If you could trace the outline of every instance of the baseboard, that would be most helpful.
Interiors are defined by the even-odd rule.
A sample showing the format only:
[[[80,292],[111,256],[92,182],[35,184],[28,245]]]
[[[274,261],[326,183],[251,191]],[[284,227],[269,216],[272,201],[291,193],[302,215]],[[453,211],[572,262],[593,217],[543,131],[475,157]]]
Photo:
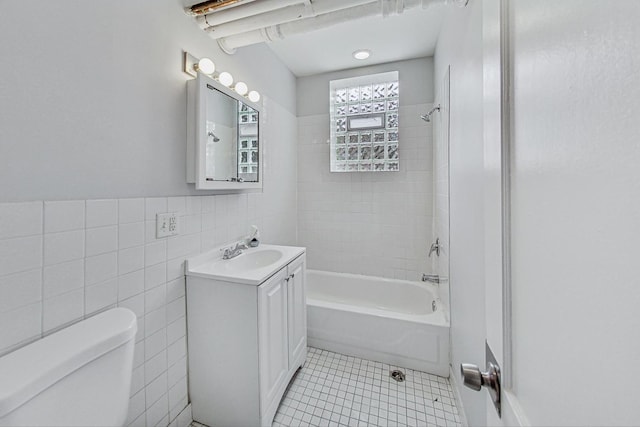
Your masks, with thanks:
[[[456,402],[456,406],[458,410],[461,424],[463,427],[467,427],[469,425],[467,419],[465,411],[463,405],[461,397],[460,390],[459,386],[460,386],[458,378],[450,365],[450,370],[449,379],[451,387],[453,391]]]

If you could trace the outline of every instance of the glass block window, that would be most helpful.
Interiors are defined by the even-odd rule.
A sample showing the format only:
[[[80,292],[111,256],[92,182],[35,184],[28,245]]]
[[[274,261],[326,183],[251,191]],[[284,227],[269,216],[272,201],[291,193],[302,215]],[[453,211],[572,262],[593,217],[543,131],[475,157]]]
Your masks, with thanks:
[[[398,71],[330,81],[330,134],[330,172],[354,172],[399,171],[399,156],[398,152],[399,140],[399,86]]]

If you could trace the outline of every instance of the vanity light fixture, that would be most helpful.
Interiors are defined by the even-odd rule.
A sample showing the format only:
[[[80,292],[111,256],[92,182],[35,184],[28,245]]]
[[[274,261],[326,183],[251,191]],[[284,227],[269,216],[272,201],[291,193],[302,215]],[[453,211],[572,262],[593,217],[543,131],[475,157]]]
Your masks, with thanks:
[[[362,60],[367,59],[370,57],[371,53],[371,51],[366,49],[361,49],[354,51],[353,54],[352,54],[355,59]]]
[[[248,99],[252,102],[257,103],[260,99],[260,95],[258,91],[253,90],[248,93]]]
[[[245,83],[240,81],[241,82],[237,82],[234,87],[235,92],[242,96],[245,96],[248,92],[248,87]]]
[[[218,76],[217,78],[220,83],[225,86],[230,87],[233,83],[233,76],[228,72],[221,72]]]
[[[199,60],[195,65],[194,63],[194,69],[208,75],[212,75],[215,71],[215,65],[213,61],[211,59],[204,57]]]
[[[261,97],[258,91],[252,90],[250,92],[247,84],[241,81],[237,82],[234,86],[234,80],[232,74],[226,71],[220,72],[216,72],[216,68],[215,64],[210,58],[204,57],[199,59],[185,51],[183,54],[183,71],[193,77],[197,77],[199,72],[209,76],[219,81],[219,83],[234,90],[238,94],[246,98],[252,102],[257,103]]]

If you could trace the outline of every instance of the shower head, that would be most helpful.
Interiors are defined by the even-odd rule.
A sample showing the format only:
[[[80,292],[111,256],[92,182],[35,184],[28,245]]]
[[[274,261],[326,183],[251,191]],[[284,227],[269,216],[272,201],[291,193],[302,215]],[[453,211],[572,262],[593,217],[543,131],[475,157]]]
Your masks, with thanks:
[[[209,131],[208,136],[213,138],[213,142],[218,142],[221,140],[212,132],[210,132]]]
[[[436,105],[438,106],[433,107],[429,112],[425,114],[420,116],[420,118],[426,122],[431,122],[431,116],[434,112],[438,111],[439,113],[440,109],[440,105]]]

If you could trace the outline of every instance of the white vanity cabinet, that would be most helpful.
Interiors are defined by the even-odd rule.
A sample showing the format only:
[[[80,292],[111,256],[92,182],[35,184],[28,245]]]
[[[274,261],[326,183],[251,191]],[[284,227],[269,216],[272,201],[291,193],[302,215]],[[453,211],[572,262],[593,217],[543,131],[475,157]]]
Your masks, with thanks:
[[[208,262],[196,259],[187,261],[187,309],[189,372],[189,388],[194,420],[209,426],[270,426],[286,387],[298,368],[304,363],[307,350],[306,339],[305,260],[304,248],[276,247],[289,249],[273,267],[275,272],[265,269],[260,278],[252,277],[254,283],[248,285],[239,272],[232,277],[221,277],[215,271],[234,271],[233,267],[224,267],[226,262],[233,266],[233,260]],[[261,245],[262,250],[273,251],[275,246]],[[244,254],[239,256],[236,264],[242,263]]]

